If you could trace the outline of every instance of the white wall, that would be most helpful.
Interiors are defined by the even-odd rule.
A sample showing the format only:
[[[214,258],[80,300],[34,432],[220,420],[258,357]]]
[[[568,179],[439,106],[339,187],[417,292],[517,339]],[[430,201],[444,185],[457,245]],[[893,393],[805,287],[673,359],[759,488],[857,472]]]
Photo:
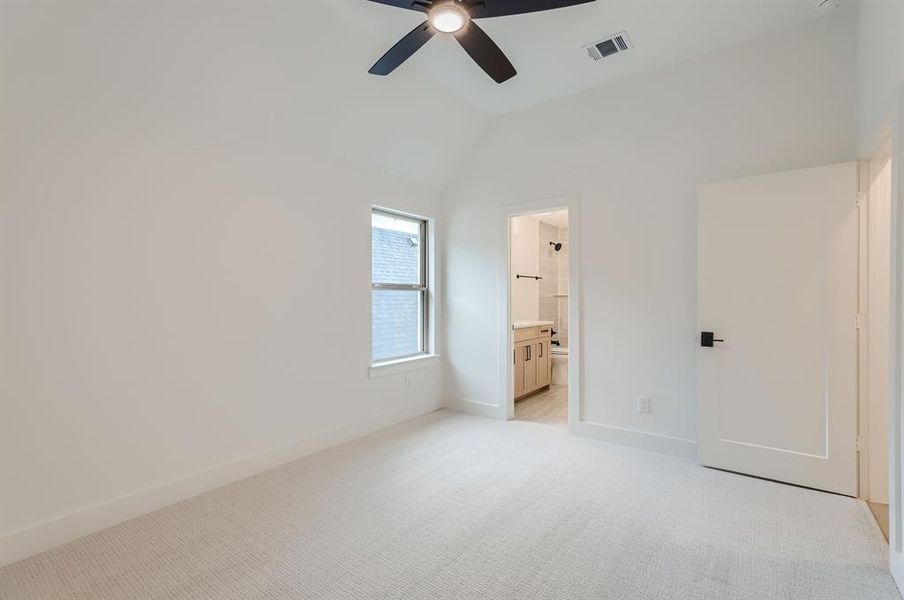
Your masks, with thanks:
[[[512,321],[535,320],[539,319],[539,281],[534,279],[516,278],[516,274],[533,275],[539,275],[539,220],[536,216],[526,215],[513,218],[511,222],[511,283],[510,281]]]
[[[498,206],[518,201],[575,194],[582,198],[579,258],[581,268],[583,419],[601,425],[593,430],[601,437],[650,448],[665,440],[679,454],[694,455],[697,430],[696,397],[695,211],[698,183],[845,161],[854,159],[854,94],[838,92],[849,89],[854,79],[854,55],[837,40],[849,38],[855,26],[850,13],[844,10],[808,28],[732,48],[531,109],[495,120],[448,190],[444,202],[447,224],[446,288],[452,290],[446,307],[448,368],[445,374],[451,405],[470,411],[478,403],[499,404],[496,376],[502,367],[495,343],[486,343],[489,332],[496,331],[498,248]],[[635,413],[637,395],[652,396],[652,415]]]
[[[439,367],[412,372],[413,391],[404,392],[400,376],[369,380],[370,330],[370,203],[435,216],[439,186],[485,119],[413,69],[402,69],[388,79],[365,73],[385,48],[343,21],[335,3],[5,3],[0,9],[0,327],[0,564],[276,463],[441,406]]]
[[[897,115],[904,82],[904,0],[860,0],[857,4],[857,137],[858,151],[861,158],[871,158],[896,125]]]

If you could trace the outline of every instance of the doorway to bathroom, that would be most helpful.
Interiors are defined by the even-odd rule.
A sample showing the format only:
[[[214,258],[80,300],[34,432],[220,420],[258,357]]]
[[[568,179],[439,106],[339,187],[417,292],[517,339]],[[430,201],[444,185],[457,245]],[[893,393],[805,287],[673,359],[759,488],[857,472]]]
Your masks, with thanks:
[[[510,358],[511,365],[510,418],[521,421],[529,421],[567,428],[569,423],[569,385],[570,323],[569,314],[571,245],[568,208],[562,208],[509,216],[509,267],[508,271]]]

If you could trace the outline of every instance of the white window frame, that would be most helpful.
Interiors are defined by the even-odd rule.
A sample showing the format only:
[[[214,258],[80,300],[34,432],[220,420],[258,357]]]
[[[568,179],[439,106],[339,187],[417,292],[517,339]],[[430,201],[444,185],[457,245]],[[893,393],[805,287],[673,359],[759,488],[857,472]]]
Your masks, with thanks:
[[[419,351],[412,354],[375,360],[371,354],[371,362],[370,377],[377,377],[424,366],[438,362],[438,358],[433,352],[432,318],[433,314],[432,263],[433,223],[429,218],[379,206],[371,206],[371,217],[375,214],[384,215],[391,218],[399,218],[415,222],[419,225],[420,274],[419,282],[412,284],[405,284],[371,281],[372,293],[377,290],[396,290],[418,292],[420,300],[419,323]],[[373,352],[373,341],[371,341],[371,353]],[[373,255],[371,255],[371,266],[373,263]]]

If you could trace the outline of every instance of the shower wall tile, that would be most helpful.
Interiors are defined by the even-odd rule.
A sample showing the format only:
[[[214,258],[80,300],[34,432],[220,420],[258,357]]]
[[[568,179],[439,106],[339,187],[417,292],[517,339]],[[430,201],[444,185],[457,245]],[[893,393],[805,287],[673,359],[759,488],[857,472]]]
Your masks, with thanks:
[[[560,229],[546,223],[540,222],[540,228],[539,251],[540,255],[540,275],[544,278],[540,281],[539,292],[539,319],[553,321],[557,334],[554,339],[560,342],[562,347],[568,347],[568,245],[569,241],[567,228]],[[557,253],[549,241],[562,243],[563,247]]]
[[[558,339],[562,347],[568,347],[569,341],[568,297],[569,289],[569,262],[570,246],[569,233],[567,227],[557,230],[558,241],[563,244],[562,249],[556,254],[557,292],[556,321],[557,325]]]
[[[558,229],[550,224],[539,222],[539,267],[541,278],[539,288],[539,316],[541,320],[558,321],[558,303],[555,296],[558,288],[558,261],[557,254],[549,243],[551,241],[557,241]]]

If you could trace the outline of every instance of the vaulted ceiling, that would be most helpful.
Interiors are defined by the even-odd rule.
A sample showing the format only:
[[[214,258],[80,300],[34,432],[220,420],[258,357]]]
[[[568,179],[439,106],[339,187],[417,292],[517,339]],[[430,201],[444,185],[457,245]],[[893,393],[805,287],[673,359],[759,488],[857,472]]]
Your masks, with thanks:
[[[594,3],[538,13],[482,20],[481,24],[508,56],[518,71],[518,76],[503,85],[497,85],[475,65],[453,39],[446,35],[436,36],[400,69],[417,69],[441,82],[452,92],[488,114],[499,115],[609,83],[627,75],[656,68],[730,45],[755,39],[816,20],[831,12],[850,9],[844,6],[836,9],[833,1],[821,8],[816,0],[632,0],[599,0]],[[335,7],[349,20],[369,32],[373,52],[359,58],[364,71],[386,50],[424,19],[423,14],[361,0],[354,2],[336,2]],[[581,47],[621,31],[626,31],[634,46],[630,51],[594,63]]]
[[[450,37],[437,36],[389,77],[370,76],[366,71],[396,41],[425,18],[422,14],[363,0],[306,0],[295,3],[6,3],[0,21],[0,62],[5,80],[27,82],[8,86],[5,104],[26,111],[39,111],[35,102],[46,103],[47,114],[63,120],[68,109],[102,113],[105,101],[117,107],[103,122],[119,116],[129,125],[155,119],[185,135],[221,117],[229,126],[207,125],[219,136],[261,140],[340,159],[432,187],[442,187],[492,117],[615,82],[624,77],[819,19],[823,14],[816,0],[605,0],[554,11],[484,20],[480,23],[510,58],[520,73],[504,85],[495,84]],[[627,52],[594,63],[581,46],[624,29],[636,46]],[[191,127],[179,127],[176,117],[188,117]],[[57,135],[46,118],[42,121],[48,135]],[[88,119],[70,119],[67,123],[90,123]],[[22,136],[35,137],[36,131],[22,131]]]

